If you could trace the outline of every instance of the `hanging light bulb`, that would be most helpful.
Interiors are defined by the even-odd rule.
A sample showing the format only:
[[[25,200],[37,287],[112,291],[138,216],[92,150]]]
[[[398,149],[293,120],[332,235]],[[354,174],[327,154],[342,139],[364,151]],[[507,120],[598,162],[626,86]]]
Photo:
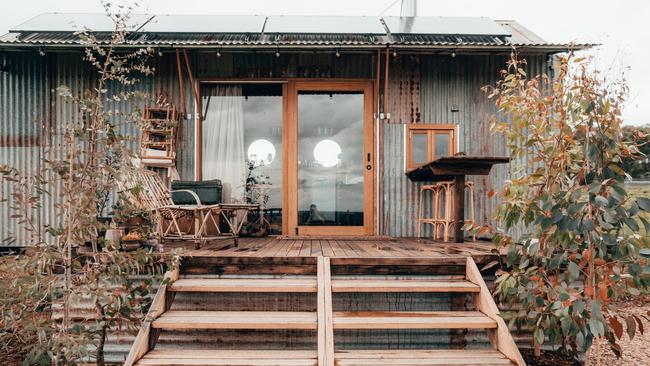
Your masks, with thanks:
[[[158,51],[158,56],[161,57],[163,56],[163,54],[161,50]]]
[[[337,58],[341,56],[340,51],[337,49],[335,53],[335,54]]]
[[[456,55],[455,51],[452,51],[451,56],[453,58],[457,57],[456,56]]]
[[[219,59],[221,57],[221,53],[219,48],[216,53],[216,55]]]
[[[280,53],[278,48],[275,53],[275,55],[278,59],[280,57]]]
[[[39,50],[39,55],[41,56],[45,56],[45,51],[43,47],[40,47]]]
[[[397,57],[397,53],[395,48],[393,51],[393,57]]]

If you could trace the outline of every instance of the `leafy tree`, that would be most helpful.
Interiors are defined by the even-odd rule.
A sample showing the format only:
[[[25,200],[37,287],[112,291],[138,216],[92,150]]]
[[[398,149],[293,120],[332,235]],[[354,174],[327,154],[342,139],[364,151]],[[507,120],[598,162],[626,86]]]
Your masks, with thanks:
[[[8,296],[0,297],[0,343],[22,345],[25,365],[75,364],[92,358],[99,366],[104,364],[104,342],[110,329],[136,327],[144,316],[149,305],[153,281],[165,268],[177,265],[177,257],[164,255],[142,248],[132,252],[123,252],[112,243],[104,241],[99,234],[106,226],[97,220],[105,205],[107,194],[113,190],[114,182],[130,165],[132,153],[127,147],[126,138],[120,134],[120,127],[142,123],[139,106],[148,101],[147,96],[134,90],[141,77],[151,75],[154,71],[147,63],[154,50],[147,48],[128,50],[123,48],[130,30],[130,8],[114,7],[109,2],[103,2],[107,15],[114,21],[115,29],[108,38],[98,39],[93,32],[85,30],[78,32],[81,41],[86,47],[84,58],[89,67],[79,72],[95,71],[91,89],[78,93],[63,85],[57,89],[61,100],[76,110],[80,117],[57,121],[56,135],[36,174],[25,173],[8,166],[0,166],[3,183],[11,185],[12,195],[8,200],[21,227],[29,234],[22,244],[30,247],[28,253],[4,264],[16,274],[6,290]],[[55,202],[56,221],[41,227],[39,212],[47,202]],[[108,108],[109,102],[120,102],[133,105],[129,112],[117,111]],[[93,250],[83,250],[88,242]]]
[[[622,132],[621,108],[627,94],[627,88],[623,82],[609,84],[596,72],[590,70],[590,58],[563,57],[557,77],[551,79],[545,75],[530,78],[525,72],[526,63],[513,54],[496,85],[483,88],[496,103],[501,117],[495,117],[492,126],[493,131],[506,137],[511,157],[515,160],[528,160],[530,168],[517,167],[501,193],[503,201],[496,214],[500,229],[493,229],[494,242],[508,250],[505,266],[497,272],[496,293],[503,301],[513,304],[519,310],[509,313],[511,326],[525,327],[533,332],[533,341],[538,354],[542,344],[562,345],[568,350],[575,353],[587,351],[595,337],[605,337],[615,353],[620,354],[621,349],[617,342],[623,335],[622,321],[627,324],[628,333],[633,336],[636,329],[642,330],[642,318],[631,316],[621,320],[611,305],[612,300],[625,295],[638,295],[641,289],[646,289],[650,280],[649,264],[639,254],[640,249],[649,245],[650,222],[638,216],[640,211],[650,211],[650,198],[630,198],[624,187],[625,173],[623,161],[644,159],[637,140],[625,141]],[[520,239],[513,236],[514,228],[526,233]]]

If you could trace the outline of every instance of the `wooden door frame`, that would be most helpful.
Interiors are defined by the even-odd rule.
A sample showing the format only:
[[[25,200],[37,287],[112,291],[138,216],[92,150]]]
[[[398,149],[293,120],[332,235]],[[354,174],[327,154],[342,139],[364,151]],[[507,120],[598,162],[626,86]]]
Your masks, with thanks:
[[[373,112],[374,90],[373,80],[349,80],[321,79],[319,80],[292,80],[288,82],[285,96],[283,132],[283,168],[284,172],[283,191],[283,235],[288,236],[298,235],[303,236],[355,236],[362,235],[367,236],[374,235],[375,225],[375,152],[375,133]],[[297,162],[298,142],[298,133],[297,98],[299,90],[322,91],[358,91],[364,93],[364,157],[369,153],[370,159],[364,165],[364,226],[298,226],[298,166]],[[370,170],[366,169],[366,165],[371,166]]]
[[[377,150],[375,138],[375,131],[373,111],[376,104],[377,92],[374,79],[350,79],[346,78],[336,79],[310,78],[201,78],[195,80],[196,86],[199,90],[199,97],[201,83],[209,84],[232,83],[275,83],[282,84],[282,159],[282,187],[282,231],[284,236],[294,236],[297,225],[297,197],[292,203],[289,197],[289,184],[293,185],[294,192],[297,192],[297,121],[296,86],[307,86],[323,90],[362,91],[364,95],[364,150],[366,154],[370,153],[371,160],[370,164],[372,168],[369,172],[364,169],[364,226],[356,227],[320,227],[333,229],[326,233],[321,233],[317,235],[337,236],[358,235],[359,227],[364,231],[361,235],[368,236],[375,235],[376,207],[376,167],[377,161],[375,155]],[[195,100],[195,126],[194,130],[195,146],[194,176],[197,181],[202,179],[202,164],[203,136],[201,115],[202,111],[202,99]],[[292,227],[289,222],[290,215],[295,221]],[[289,207],[296,208],[291,216]],[[292,124],[290,118],[294,118]],[[291,165],[295,169],[289,169]]]

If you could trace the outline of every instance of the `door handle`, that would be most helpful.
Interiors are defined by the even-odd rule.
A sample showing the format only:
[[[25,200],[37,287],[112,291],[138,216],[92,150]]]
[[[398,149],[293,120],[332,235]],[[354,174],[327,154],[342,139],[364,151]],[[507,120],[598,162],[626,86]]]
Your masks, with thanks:
[[[372,168],[371,163],[370,165],[371,161],[371,154],[369,153],[367,153],[367,163],[366,168],[367,170],[371,170]]]

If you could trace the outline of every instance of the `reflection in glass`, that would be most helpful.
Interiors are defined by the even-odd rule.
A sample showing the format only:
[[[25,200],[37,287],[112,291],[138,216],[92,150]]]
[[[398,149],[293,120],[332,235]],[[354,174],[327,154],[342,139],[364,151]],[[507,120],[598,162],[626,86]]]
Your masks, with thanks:
[[[257,166],[268,165],[272,163],[275,157],[276,152],[275,148],[271,142],[265,139],[258,139],[253,142],[249,145],[247,153],[248,159],[253,165]]]
[[[450,148],[450,134],[444,133],[436,133],[435,136],[435,158],[441,158],[439,157],[449,156]]]
[[[336,166],[340,161],[339,156],[342,151],[340,146],[334,141],[328,139],[318,142],[314,148],[314,157],[315,161],[324,167],[328,168]]]
[[[278,153],[282,150],[282,86],[278,84],[226,83],[222,84],[203,84],[201,89],[202,101],[202,164],[203,180],[218,179],[223,183],[222,202],[243,202],[264,203],[265,211],[265,218],[269,223],[269,232],[273,234],[281,234],[282,200],[282,154]],[[259,222],[259,216],[255,213],[248,217],[250,222]],[[245,185],[246,181],[252,179],[257,183]]]
[[[414,165],[419,165],[428,162],[427,153],[428,137],[427,133],[417,133],[413,132],[411,140],[412,152],[412,161]]]
[[[320,92],[298,92],[298,225],[349,226],[363,226],[364,194],[364,152],[363,93],[357,92],[347,93],[331,91]]]

